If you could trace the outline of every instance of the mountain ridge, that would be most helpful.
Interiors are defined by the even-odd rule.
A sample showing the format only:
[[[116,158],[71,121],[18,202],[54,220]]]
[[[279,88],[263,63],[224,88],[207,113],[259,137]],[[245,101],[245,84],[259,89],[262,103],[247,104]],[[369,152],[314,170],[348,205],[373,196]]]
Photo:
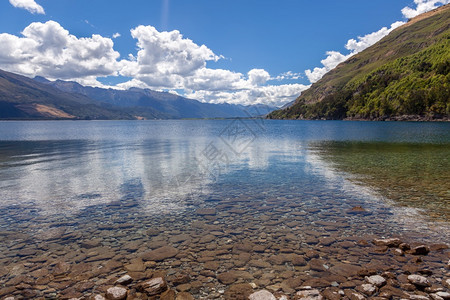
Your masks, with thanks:
[[[392,32],[381,40],[363,51],[351,57],[326,74],[298,97],[292,106],[272,112],[267,117],[273,119],[347,119],[370,120],[448,120],[450,112],[450,77],[449,73],[450,65],[450,5],[446,5],[412,19]]]
[[[154,91],[149,89],[131,88],[127,90],[109,89],[95,87],[83,86],[75,82],[58,80],[50,81],[39,77],[34,79],[44,82],[65,92],[80,94],[94,100],[115,106],[122,107],[137,107],[144,111],[148,109],[152,109],[169,117],[177,119],[184,118],[218,118],[241,117],[264,115],[277,108],[268,106],[258,105],[247,106],[241,105],[224,103],[220,104],[204,103],[197,100],[185,98],[171,93]]]
[[[81,95],[72,94],[61,91],[55,88],[38,82],[30,78],[9,72],[0,70],[0,119],[4,119],[8,120],[15,119],[114,119],[133,119],[133,115],[128,112],[117,110],[107,105],[100,105],[88,98]]]
[[[106,120],[110,119],[125,120],[160,119],[205,118],[223,118],[246,117],[264,115],[276,108],[255,105],[251,106],[228,104],[209,104],[164,92],[158,92],[147,89],[132,88],[126,91],[122,90],[106,89],[83,86],[75,82],[64,81],[60,80],[51,81],[39,76],[33,79],[6,71],[0,70],[0,119],[5,120],[49,119],[90,120]]]

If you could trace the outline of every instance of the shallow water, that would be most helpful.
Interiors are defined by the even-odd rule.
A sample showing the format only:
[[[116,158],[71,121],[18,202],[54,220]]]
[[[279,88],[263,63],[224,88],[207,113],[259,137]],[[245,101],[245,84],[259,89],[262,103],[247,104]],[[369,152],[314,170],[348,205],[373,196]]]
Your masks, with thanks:
[[[417,208],[424,214],[436,221],[450,221],[450,144],[431,144],[371,142],[326,142],[319,144],[315,147],[322,157],[336,169],[340,170],[352,175],[352,180],[356,183],[367,185],[375,189],[394,205]]]
[[[118,261],[123,265],[157,246],[170,245],[187,254],[177,262],[165,261],[155,267],[159,270],[187,269],[198,282],[210,277],[201,272],[208,257],[221,255],[210,251],[231,249],[239,243],[267,244],[266,252],[260,255],[261,260],[281,247],[301,252],[318,243],[319,237],[332,237],[338,241],[397,235],[407,239],[437,243],[450,241],[449,211],[450,145],[450,123],[418,123],[238,120],[187,121],[154,121],[0,122],[0,207],[2,214],[0,221],[0,260],[7,270],[0,273],[4,287],[13,280],[12,271],[21,274],[47,266],[53,266],[58,259],[70,264],[90,264],[104,267],[110,261]],[[93,272],[90,278],[96,278],[97,288],[123,272],[123,268],[117,267],[106,274]],[[220,273],[236,268],[236,258],[222,252],[224,263],[213,272]],[[37,294],[42,295],[60,292],[68,287],[49,287],[40,283]],[[211,286],[194,293],[199,295],[221,287],[216,279],[210,279]],[[93,254],[80,242],[93,239],[101,241],[93,247],[97,252]],[[360,205],[366,212],[353,214],[351,208]],[[329,256],[331,266],[343,257]],[[205,214],[197,209],[214,208],[215,212]],[[247,270],[253,276],[257,267],[250,265]],[[212,239],[203,242],[201,237],[213,235]],[[360,262],[372,260],[361,255]],[[359,257],[354,253],[344,258]]]

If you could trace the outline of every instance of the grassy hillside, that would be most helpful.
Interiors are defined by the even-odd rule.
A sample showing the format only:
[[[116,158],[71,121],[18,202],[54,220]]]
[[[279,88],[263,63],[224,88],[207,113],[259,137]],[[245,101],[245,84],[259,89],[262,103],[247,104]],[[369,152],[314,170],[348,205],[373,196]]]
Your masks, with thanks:
[[[446,119],[450,116],[450,4],[433,11],[419,16],[411,20],[406,24],[398,28],[379,42],[351,58],[328,73],[298,98],[293,106],[271,113],[268,118],[307,119],[373,119],[380,120],[401,118],[405,115],[430,119],[437,118]]]

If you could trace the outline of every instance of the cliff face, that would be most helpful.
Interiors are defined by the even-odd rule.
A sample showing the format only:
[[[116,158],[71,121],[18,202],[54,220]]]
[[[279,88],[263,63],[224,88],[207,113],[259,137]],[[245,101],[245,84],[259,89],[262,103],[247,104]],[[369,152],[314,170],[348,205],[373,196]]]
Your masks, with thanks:
[[[379,42],[347,60],[328,73],[319,81],[301,95],[292,106],[269,114],[268,118],[279,119],[396,119],[408,118],[417,119],[432,118],[449,119],[450,112],[450,4],[419,16],[393,31]]]

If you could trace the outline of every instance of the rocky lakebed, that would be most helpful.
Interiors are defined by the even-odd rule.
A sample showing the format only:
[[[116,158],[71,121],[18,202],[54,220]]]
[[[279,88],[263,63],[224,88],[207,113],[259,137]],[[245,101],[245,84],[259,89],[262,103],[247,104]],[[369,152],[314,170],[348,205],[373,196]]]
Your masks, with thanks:
[[[433,236],[419,226],[404,231],[396,222],[390,209],[349,205],[345,203],[336,206],[336,199],[317,198],[273,197],[269,195],[234,195],[230,193],[228,197],[207,197],[200,204],[194,199],[184,210],[146,215],[133,198],[86,208],[75,216],[42,216],[33,205],[11,206],[3,210],[0,222],[0,299],[9,299],[236,299],[267,300],[276,299],[450,299],[450,254],[447,244],[449,232],[442,231]]]

